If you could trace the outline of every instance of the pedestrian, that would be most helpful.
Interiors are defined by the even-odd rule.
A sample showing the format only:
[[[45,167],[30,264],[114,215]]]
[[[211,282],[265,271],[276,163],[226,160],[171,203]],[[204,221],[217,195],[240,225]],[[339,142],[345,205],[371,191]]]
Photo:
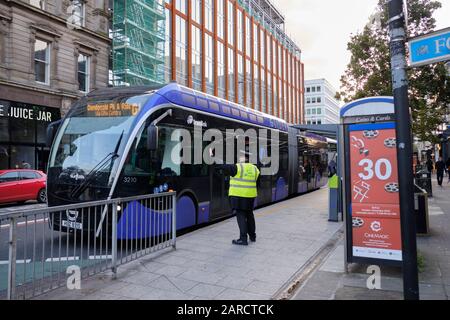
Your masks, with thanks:
[[[334,160],[334,156],[330,161],[328,165],[329,177],[330,177],[334,176],[337,172],[336,166],[336,162]]]
[[[450,156],[446,162],[447,171],[448,177],[448,183],[450,183]]]
[[[22,169],[31,169],[31,165],[24,160],[23,159],[21,166]]]
[[[428,170],[431,175],[433,172],[433,160],[432,162],[431,158],[429,158],[426,163],[427,167]]]
[[[437,175],[438,185],[442,187],[446,166],[444,162],[442,157],[440,157],[438,162],[436,162],[435,167],[436,167]]]
[[[251,242],[256,242],[256,225],[253,211],[256,197],[257,199],[257,184],[260,173],[259,169],[254,165],[249,162],[249,154],[245,152],[241,151],[238,163],[233,165],[219,165],[217,168],[222,170],[225,175],[230,177],[229,195],[231,207],[237,218],[237,221],[240,233],[239,239],[232,241],[232,244],[246,246],[248,245],[248,235]]]

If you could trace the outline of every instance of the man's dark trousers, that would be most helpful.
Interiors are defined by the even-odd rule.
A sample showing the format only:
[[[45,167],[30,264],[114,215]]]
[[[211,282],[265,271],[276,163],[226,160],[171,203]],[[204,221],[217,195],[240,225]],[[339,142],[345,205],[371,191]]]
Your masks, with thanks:
[[[247,234],[252,240],[256,239],[256,227],[254,215],[253,210],[234,209],[234,213],[236,214],[238,224],[240,231],[240,239],[244,241],[247,241]]]
[[[443,171],[441,172],[437,172],[437,178],[439,187],[440,186],[442,186],[443,181],[444,177],[444,173]]]

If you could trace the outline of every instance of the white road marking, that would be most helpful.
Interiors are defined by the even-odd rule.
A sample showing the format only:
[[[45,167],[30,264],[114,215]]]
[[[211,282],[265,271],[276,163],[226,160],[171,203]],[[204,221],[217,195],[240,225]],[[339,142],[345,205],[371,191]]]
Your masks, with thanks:
[[[112,259],[112,255],[100,255],[96,256],[89,256],[89,260],[105,260]]]
[[[28,260],[16,260],[16,264],[25,264],[25,263],[27,264],[31,262],[31,259],[26,259]],[[9,263],[9,261],[0,261],[0,265],[8,265]]]
[[[51,262],[68,261],[76,261],[80,259],[78,256],[76,257],[64,257],[54,258],[50,258],[46,259],[46,262]]]

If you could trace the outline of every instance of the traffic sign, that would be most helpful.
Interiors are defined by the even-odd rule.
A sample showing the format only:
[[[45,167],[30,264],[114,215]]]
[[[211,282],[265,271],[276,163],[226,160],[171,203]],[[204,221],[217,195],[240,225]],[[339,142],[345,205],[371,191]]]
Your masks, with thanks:
[[[409,41],[410,61],[410,66],[415,67],[420,66],[443,61],[450,60],[450,27],[445,29],[440,30],[421,36],[414,38]]]

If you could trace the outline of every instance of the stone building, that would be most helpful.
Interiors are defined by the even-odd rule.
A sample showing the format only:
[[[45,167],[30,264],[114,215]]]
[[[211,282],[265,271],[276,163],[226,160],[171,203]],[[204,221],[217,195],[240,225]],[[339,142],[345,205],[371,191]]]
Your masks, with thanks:
[[[73,102],[90,91],[108,85],[109,62],[111,41],[108,35],[109,29],[109,0],[0,0],[0,169],[17,168],[24,160],[36,169],[45,170],[49,151],[45,144],[45,132],[48,124],[61,118],[67,111]]]

